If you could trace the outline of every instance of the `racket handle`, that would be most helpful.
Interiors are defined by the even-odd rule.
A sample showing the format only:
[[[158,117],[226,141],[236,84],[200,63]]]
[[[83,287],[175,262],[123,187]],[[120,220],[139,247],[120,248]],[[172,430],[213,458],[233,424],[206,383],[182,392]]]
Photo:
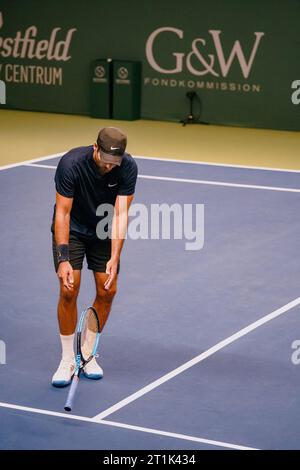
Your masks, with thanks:
[[[66,412],[67,411],[69,412],[72,410],[75,393],[78,385],[79,379],[80,378],[76,375],[74,375],[69,392],[67,398],[64,408]]]

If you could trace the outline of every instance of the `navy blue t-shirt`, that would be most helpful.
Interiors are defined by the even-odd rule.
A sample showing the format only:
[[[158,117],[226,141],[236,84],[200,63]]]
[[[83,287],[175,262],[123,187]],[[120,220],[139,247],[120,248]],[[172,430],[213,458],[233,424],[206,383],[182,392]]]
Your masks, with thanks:
[[[101,175],[97,166],[93,158],[93,146],[75,148],[71,150],[62,157],[58,165],[55,175],[55,180],[56,190],[60,195],[74,199],[71,212],[70,231],[85,237],[96,237],[96,225],[102,218],[96,215],[97,208],[101,204],[108,203],[114,205],[117,196],[120,195],[128,196],[134,194],[137,177],[137,165],[132,156],[126,153],[123,157],[121,165],[115,167],[108,173]],[[53,221],[55,214],[55,208],[54,210]]]

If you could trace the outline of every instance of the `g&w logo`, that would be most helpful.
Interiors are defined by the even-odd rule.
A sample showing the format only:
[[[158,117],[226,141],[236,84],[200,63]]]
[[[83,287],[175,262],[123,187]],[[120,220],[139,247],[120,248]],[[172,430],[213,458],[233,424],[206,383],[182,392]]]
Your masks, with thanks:
[[[158,41],[158,36],[164,33],[172,33],[173,39],[175,34],[181,41],[185,33],[180,29],[169,27],[161,27],[151,33],[146,43],[146,55],[149,65],[155,70],[163,74],[177,74],[182,72],[184,67],[184,61],[187,68],[190,73],[196,76],[204,76],[208,74],[218,77],[227,77],[235,57],[237,58],[244,78],[248,78],[261,40],[265,33],[263,32],[254,32],[255,40],[248,61],[247,61],[239,40],[235,40],[230,55],[226,60],[221,40],[221,30],[209,30],[216,54],[204,54],[203,50],[206,46],[206,40],[203,38],[195,38],[192,42],[191,47],[191,51],[187,53],[181,52],[172,52],[175,59],[173,68],[167,68],[158,62],[154,56],[154,42]],[[155,43],[155,49],[157,50],[159,44]],[[216,66],[217,60],[219,67]]]

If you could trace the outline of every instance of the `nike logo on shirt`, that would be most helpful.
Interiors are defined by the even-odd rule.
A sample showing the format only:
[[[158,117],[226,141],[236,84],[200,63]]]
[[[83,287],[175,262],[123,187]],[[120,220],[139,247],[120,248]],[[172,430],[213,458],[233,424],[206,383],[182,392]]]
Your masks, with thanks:
[[[111,187],[109,188],[117,186],[118,183],[114,183],[116,184],[108,184],[108,187]]]

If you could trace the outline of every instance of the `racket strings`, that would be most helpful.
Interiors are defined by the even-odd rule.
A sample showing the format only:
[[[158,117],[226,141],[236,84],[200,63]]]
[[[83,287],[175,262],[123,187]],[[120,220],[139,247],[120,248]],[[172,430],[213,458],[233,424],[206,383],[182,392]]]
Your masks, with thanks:
[[[90,310],[88,310],[85,317],[82,329],[81,338],[81,348],[82,354],[85,360],[86,360],[92,355],[94,348],[97,336],[98,330],[98,326],[96,318],[94,313]]]

